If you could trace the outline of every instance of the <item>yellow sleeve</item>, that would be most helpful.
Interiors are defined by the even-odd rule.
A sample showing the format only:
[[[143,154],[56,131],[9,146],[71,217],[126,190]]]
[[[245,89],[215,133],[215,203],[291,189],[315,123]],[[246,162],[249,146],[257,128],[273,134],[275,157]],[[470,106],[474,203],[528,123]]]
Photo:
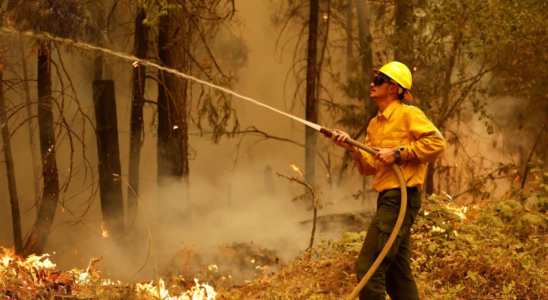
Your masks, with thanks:
[[[361,149],[357,152],[350,152],[351,156],[355,162],[359,172],[361,175],[365,176],[376,175],[376,166],[375,161],[373,156],[367,152]],[[371,147],[371,141],[369,137],[369,127],[368,129],[364,144],[367,146]]]
[[[420,109],[416,108],[412,108],[407,117],[409,132],[409,134],[416,140],[403,147],[406,148],[401,153],[401,160],[417,160],[424,164],[431,162],[442,156],[446,148],[446,144],[442,135],[439,131]]]

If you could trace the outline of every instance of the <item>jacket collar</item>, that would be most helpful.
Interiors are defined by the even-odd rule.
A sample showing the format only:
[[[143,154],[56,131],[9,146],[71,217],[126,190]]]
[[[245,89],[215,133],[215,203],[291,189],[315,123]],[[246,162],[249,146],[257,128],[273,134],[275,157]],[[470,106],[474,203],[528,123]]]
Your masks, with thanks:
[[[401,106],[402,106],[402,103],[398,100],[394,100],[382,113],[379,109],[378,116],[382,115],[386,118],[385,119],[389,120],[390,117],[395,110]]]

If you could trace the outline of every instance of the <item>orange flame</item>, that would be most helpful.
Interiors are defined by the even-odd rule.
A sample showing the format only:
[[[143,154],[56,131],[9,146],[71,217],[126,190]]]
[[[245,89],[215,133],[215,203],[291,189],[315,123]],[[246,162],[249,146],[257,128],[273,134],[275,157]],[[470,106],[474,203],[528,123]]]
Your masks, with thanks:
[[[158,286],[153,286],[152,281],[150,283],[142,284],[138,283],[136,286],[136,292],[145,292],[151,295],[155,295],[158,299],[173,300],[214,300],[216,297],[216,293],[213,287],[206,284],[199,284],[198,279],[194,279],[196,285],[190,290],[179,296],[169,296],[169,290],[166,289],[164,281],[161,278]]]
[[[105,238],[109,237],[109,235],[105,225],[105,224],[104,220],[101,225],[102,233],[103,238]]]
[[[13,249],[9,249],[3,248],[4,254],[0,254],[0,273],[7,278],[12,278],[13,280],[2,282],[2,289],[14,291],[18,290],[17,294],[24,293],[21,299],[35,299],[38,292],[40,290],[46,293],[54,283],[60,280],[73,287],[78,286],[72,290],[71,296],[79,296],[76,291],[80,290],[85,286],[96,283],[102,286],[107,286],[114,285],[121,286],[124,284],[119,281],[114,282],[108,279],[102,278],[101,272],[95,272],[93,266],[100,259],[92,259],[89,265],[85,271],[74,269],[68,272],[60,272],[54,268],[57,266],[49,260],[49,254],[45,254],[40,256],[32,255],[25,259],[15,254]],[[146,299],[181,300],[214,300],[217,294],[212,286],[205,284],[199,284],[197,279],[195,279],[195,285],[190,290],[178,295],[174,295],[165,287],[165,283],[160,279],[159,284],[154,287],[153,282],[142,284],[139,283],[135,285],[135,291]],[[217,268],[213,264],[212,268]]]
[[[294,164],[290,164],[290,166],[293,170],[297,172],[302,176],[304,176],[304,173]]]

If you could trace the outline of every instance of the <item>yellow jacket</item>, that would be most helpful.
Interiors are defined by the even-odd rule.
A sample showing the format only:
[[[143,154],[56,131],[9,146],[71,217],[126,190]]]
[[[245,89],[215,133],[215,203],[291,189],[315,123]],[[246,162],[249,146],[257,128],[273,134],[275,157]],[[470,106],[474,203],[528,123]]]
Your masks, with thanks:
[[[365,145],[372,147],[387,148],[395,148],[402,145],[405,150],[401,152],[401,159],[398,164],[401,168],[407,183],[407,187],[417,187],[422,188],[428,163],[442,156],[446,147],[443,137],[439,131],[425,115],[421,110],[416,107],[403,104],[397,100],[389,105],[381,114],[380,110],[378,115],[370,121],[365,140]],[[370,154],[360,149],[360,152],[351,152],[352,157],[356,163],[360,174],[364,176],[375,175],[372,188],[378,192],[400,187],[399,182],[396,175],[391,167],[378,161]]]

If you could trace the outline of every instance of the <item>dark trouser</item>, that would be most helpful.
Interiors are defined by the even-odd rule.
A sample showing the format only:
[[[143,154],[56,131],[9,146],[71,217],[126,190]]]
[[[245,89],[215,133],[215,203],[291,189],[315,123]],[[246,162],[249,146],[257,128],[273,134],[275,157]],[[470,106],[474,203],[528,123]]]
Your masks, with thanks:
[[[359,294],[359,300],[385,300],[387,292],[392,300],[414,300],[419,299],[417,287],[412,274],[410,266],[411,251],[410,246],[410,229],[415,220],[421,205],[420,189],[416,188],[407,188],[408,202],[404,222],[393,245],[382,263]],[[377,201],[377,212],[370,225],[362,248],[356,262],[356,269],[358,281],[363,278],[382,250],[395,226],[401,203],[401,189],[392,189],[380,192]]]

